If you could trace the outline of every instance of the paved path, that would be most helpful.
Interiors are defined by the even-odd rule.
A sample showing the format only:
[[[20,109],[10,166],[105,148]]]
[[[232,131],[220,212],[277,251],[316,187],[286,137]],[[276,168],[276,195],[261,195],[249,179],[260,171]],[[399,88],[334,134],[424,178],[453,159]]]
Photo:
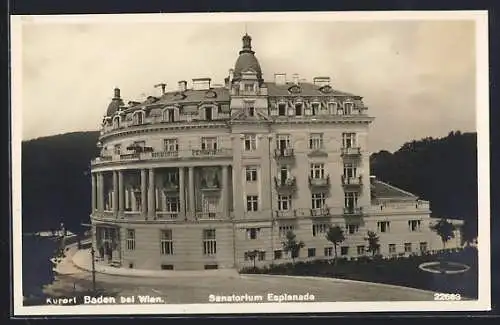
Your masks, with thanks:
[[[327,278],[306,278],[283,276],[253,275],[224,275],[213,273],[202,276],[188,277],[184,276],[160,278],[134,277],[128,277],[97,273],[96,278],[97,287],[120,296],[139,295],[148,295],[161,297],[168,303],[208,303],[208,296],[213,295],[261,295],[267,297],[268,293],[281,294],[313,294],[316,302],[355,301],[428,301],[433,299],[433,293],[414,289],[367,283]],[[57,295],[67,295],[85,288],[90,289],[92,285],[90,272],[69,266],[60,266],[60,270],[66,270],[66,274],[58,275],[55,282],[46,288],[45,292]],[[70,263],[71,259],[66,259],[63,263]]]

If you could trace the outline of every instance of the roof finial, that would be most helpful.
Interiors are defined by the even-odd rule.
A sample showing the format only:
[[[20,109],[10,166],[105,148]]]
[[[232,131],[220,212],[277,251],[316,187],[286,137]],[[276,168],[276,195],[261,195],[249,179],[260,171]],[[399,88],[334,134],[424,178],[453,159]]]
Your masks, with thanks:
[[[247,23],[245,23],[245,35],[249,35],[247,33]]]

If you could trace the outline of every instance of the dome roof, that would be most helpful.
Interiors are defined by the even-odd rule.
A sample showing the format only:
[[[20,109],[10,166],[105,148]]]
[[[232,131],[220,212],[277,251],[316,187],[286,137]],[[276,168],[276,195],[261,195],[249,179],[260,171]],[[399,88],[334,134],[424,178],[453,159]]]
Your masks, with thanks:
[[[114,97],[111,102],[108,106],[106,114],[107,116],[111,116],[115,114],[119,109],[120,107],[124,105],[123,101],[120,96],[120,90],[119,88],[115,88],[114,91]]]
[[[252,70],[257,73],[257,77],[260,81],[262,78],[262,73],[260,65],[257,59],[254,54],[254,52],[251,47],[251,37],[247,34],[245,34],[242,39],[243,43],[243,49],[239,52],[239,56],[235,64],[233,79],[240,79],[242,72],[249,71],[247,70]]]

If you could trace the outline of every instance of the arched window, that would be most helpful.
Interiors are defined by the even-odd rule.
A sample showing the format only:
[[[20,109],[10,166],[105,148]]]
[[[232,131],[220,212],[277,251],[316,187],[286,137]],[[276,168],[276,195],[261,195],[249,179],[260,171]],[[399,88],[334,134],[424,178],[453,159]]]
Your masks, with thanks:
[[[344,114],[347,115],[351,115],[353,113],[354,103],[350,101],[346,101],[345,103],[344,101]]]
[[[162,112],[162,121],[165,122],[175,122],[176,119],[175,108],[165,108]]]
[[[144,123],[144,113],[143,111],[139,111],[135,113],[134,112],[133,120],[133,124],[135,125],[139,125]]]
[[[115,116],[113,119],[113,128],[116,129],[120,127],[120,124],[121,120],[120,116]]]

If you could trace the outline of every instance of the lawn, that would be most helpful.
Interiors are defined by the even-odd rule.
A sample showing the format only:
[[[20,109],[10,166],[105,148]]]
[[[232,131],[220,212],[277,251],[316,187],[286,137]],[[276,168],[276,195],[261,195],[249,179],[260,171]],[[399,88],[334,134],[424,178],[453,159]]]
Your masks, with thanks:
[[[339,258],[335,264],[333,260],[321,260],[272,265],[264,268],[255,268],[251,267],[242,269],[240,273],[291,275],[328,277],[364,281],[404,286],[420,289],[443,293],[457,293],[464,297],[477,300],[478,294],[478,283],[477,250],[471,246],[457,252],[444,251],[434,255],[427,255],[404,257],[396,257],[388,259],[374,258],[361,258],[355,261]],[[442,261],[463,263],[471,267],[467,272],[458,274],[437,274],[424,271],[417,268],[422,262]]]

